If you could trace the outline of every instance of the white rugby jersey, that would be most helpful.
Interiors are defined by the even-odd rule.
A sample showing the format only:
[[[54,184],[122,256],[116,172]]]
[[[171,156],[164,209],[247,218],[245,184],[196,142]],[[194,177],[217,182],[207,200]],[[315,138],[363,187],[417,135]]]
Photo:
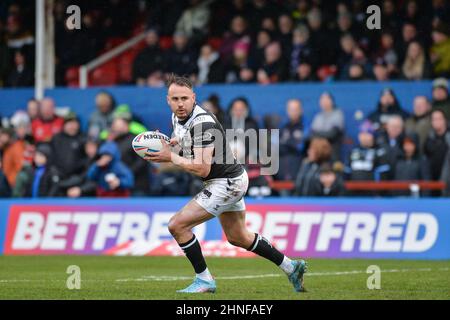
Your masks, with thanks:
[[[177,137],[181,148],[180,156],[192,159],[194,154],[193,147],[207,147],[214,146],[213,158],[209,175],[202,180],[221,178],[233,178],[238,176],[243,173],[244,168],[235,158],[227,141],[225,132],[222,126],[214,115],[209,111],[196,104],[191,113],[185,120],[181,121],[172,113],[173,136]]]

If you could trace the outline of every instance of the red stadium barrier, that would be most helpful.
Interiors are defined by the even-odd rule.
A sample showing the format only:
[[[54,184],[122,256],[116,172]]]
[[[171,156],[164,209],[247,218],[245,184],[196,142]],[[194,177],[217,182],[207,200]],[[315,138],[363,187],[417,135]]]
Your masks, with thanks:
[[[418,185],[421,190],[443,190],[446,188],[446,184],[441,181],[346,181],[345,186],[347,190],[360,191],[366,191],[375,190],[379,191],[384,190],[410,190],[410,186],[414,184]],[[295,186],[293,181],[273,181],[269,184],[271,188],[278,191],[283,190],[293,190]]]

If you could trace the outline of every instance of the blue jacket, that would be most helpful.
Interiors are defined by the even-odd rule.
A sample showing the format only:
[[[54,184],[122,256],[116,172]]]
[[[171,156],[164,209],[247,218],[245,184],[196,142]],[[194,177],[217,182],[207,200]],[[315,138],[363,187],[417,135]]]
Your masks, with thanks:
[[[121,161],[121,157],[120,152],[115,142],[108,141],[103,144],[100,148],[98,154],[100,156],[107,154],[112,155],[112,160],[108,166],[104,168],[99,167],[96,163],[92,164],[89,169],[87,175],[89,179],[95,181],[102,189],[106,190],[110,190],[109,185],[105,179],[106,175],[110,173],[114,173],[118,177],[120,181],[119,189],[130,189],[134,187],[134,178],[132,173],[130,169]]]

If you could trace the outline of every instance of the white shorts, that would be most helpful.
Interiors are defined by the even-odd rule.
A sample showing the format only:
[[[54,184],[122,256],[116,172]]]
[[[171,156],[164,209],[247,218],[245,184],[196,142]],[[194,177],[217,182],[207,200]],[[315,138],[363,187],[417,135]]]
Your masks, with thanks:
[[[234,178],[221,178],[211,179],[204,182],[204,187],[194,198],[195,201],[208,212],[216,216],[217,216],[224,212],[243,211],[245,208],[244,195],[246,194],[248,187],[248,176],[245,170],[241,175]]]

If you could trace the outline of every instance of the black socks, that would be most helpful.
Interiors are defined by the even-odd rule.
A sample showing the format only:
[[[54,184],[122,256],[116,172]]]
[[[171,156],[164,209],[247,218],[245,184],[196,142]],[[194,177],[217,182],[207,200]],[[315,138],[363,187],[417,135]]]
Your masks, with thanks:
[[[191,263],[194,269],[197,274],[201,273],[206,270],[207,266],[204,258],[202,253],[200,245],[195,235],[193,235],[193,238],[187,242],[182,244],[179,244],[180,247],[184,252]]]
[[[271,245],[268,240],[255,232],[255,238],[251,246],[247,250],[255,253],[262,257],[263,257],[273,262],[278,266],[282,263],[284,258],[284,254]]]

